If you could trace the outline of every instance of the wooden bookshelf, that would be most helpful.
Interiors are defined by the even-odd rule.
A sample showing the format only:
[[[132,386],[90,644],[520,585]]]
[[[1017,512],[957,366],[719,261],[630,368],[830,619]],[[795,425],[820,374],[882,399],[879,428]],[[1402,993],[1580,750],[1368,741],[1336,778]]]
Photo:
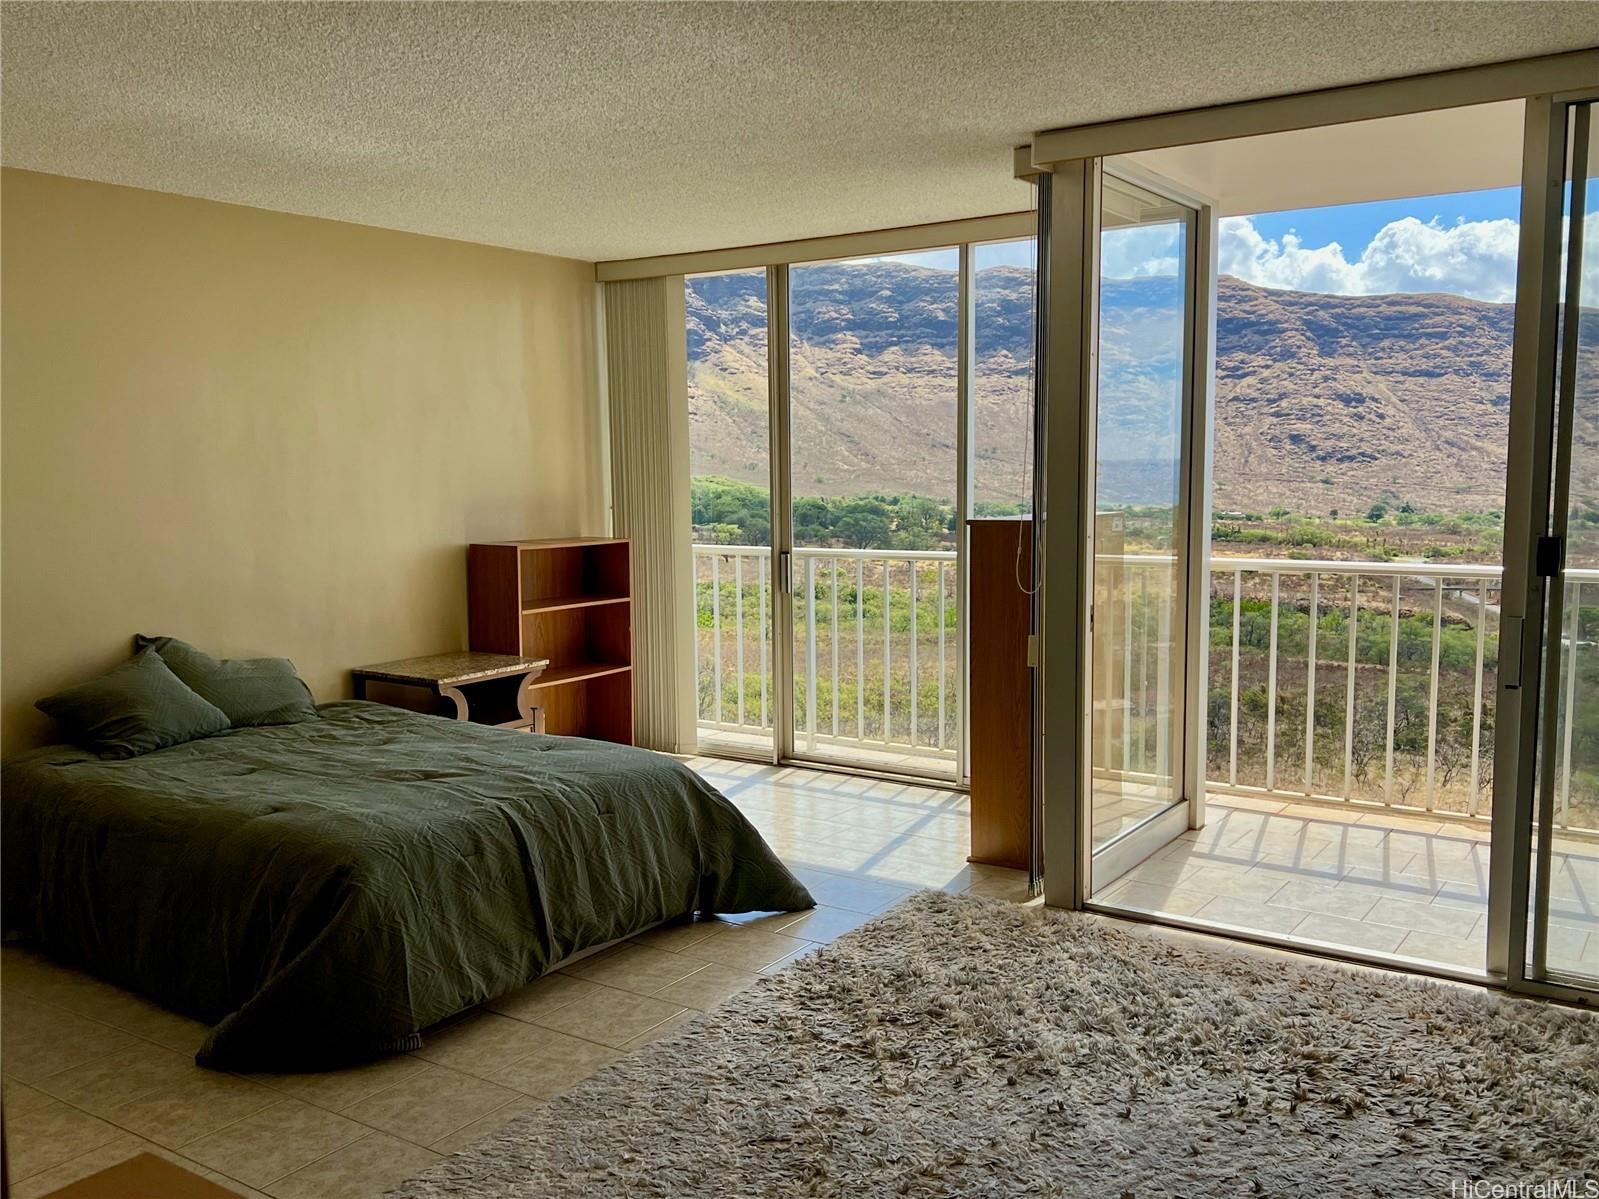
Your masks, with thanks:
[[[585,539],[579,538],[471,544],[468,557],[470,647],[474,650],[549,659],[549,666],[533,681],[531,700],[543,712],[545,732],[632,744],[633,738],[632,617],[630,542],[625,539]]]
[[[1032,677],[1028,662],[1028,639],[1031,629],[1031,598],[1017,581],[1032,577],[1032,521],[1025,519],[978,519],[968,520],[969,738],[971,861],[1027,869],[1031,834],[1032,755],[1031,740]]]

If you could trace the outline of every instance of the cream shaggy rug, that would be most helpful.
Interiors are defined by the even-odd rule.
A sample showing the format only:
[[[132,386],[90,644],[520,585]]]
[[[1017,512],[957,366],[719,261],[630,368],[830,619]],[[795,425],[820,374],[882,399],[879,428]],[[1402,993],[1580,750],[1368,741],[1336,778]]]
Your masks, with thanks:
[[[1452,1180],[1529,1181],[1599,1176],[1599,1015],[1428,984],[1178,944],[1101,919],[928,891],[589,1080],[391,1193],[411,1199],[507,1196],[1054,1196],[1449,1195]]]

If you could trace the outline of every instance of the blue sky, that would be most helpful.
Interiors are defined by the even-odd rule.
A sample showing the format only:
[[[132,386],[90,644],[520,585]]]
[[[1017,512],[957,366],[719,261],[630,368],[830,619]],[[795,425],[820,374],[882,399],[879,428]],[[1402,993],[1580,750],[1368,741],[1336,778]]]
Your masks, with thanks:
[[[1252,218],[1255,229],[1267,238],[1280,239],[1286,233],[1297,232],[1307,245],[1321,246],[1336,241],[1343,246],[1347,258],[1358,258],[1382,227],[1411,215],[1426,222],[1435,218],[1446,227],[1461,221],[1519,220],[1520,188],[1506,188],[1425,198],[1384,201],[1258,215]]]
[[[1383,294],[1401,292],[1443,292],[1503,303],[1513,298],[1519,215],[1519,188],[1483,191],[1226,218],[1221,222],[1220,271],[1262,286],[1341,294]],[[1155,226],[1108,232],[1103,250],[1105,274],[1112,277],[1169,274],[1174,270],[1174,227]],[[1030,241],[981,247],[977,266],[1028,265],[1033,260]],[[890,257],[927,266],[955,269],[955,250]]]

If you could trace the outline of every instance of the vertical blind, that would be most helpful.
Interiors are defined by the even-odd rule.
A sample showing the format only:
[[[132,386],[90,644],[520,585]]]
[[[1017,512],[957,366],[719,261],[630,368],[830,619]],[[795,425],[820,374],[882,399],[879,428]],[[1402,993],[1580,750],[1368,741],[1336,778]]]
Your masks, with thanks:
[[[684,281],[681,275],[604,284],[614,534],[632,540],[635,739],[643,747],[688,754],[696,748],[694,634]]]

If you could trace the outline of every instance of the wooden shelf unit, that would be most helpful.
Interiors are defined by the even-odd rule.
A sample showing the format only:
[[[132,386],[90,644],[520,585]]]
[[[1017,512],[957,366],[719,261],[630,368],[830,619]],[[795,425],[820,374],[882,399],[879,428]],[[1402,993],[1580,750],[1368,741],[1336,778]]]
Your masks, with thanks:
[[[470,544],[468,564],[470,645],[473,650],[547,658],[550,664],[533,683],[532,700],[544,714],[545,732],[632,744],[633,740],[632,619],[630,541],[580,538]]]
[[[1013,519],[972,519],[967,522],[969,665],[969,756],[972,861],[1021,869],[1028,867],[1031,832],[1032,754],[1031,747],[1032,675],[1028,662],[1028,640],[1031,630],[1031,597],[1016,580],[1032,577],[1032,530],[1030,518]]]

